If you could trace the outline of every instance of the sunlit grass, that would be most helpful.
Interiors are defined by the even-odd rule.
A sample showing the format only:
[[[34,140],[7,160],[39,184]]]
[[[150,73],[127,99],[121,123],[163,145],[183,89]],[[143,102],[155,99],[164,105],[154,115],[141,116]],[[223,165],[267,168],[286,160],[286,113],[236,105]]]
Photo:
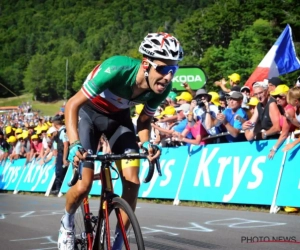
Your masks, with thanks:
[[[3,106],[18,106],[25,102],[29,101],[31,104],[33,108],[33,110],[40,110],[42,115],[48,116],[52,116],[56,114],[64,103],[64,101],[63,100],[55,102],[47,103],[43,102],[35,101],[32,100],[32,94],[26,94],[16,97],[4,98],[0,98],[0,107]]]

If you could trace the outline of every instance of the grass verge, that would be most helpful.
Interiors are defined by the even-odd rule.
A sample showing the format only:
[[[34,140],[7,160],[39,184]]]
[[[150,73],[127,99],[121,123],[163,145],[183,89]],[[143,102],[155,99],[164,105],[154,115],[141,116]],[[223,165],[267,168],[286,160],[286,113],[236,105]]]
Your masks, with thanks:
[[[64,103],[64,99],[56,102],[47,103],[43,102],[35,101],[32,100],[32,94],[26,94],[16,97],[4,98],[0,98],[0,106],[18,106],[25,102],[29,101],[32,105],[33,110],[40,110],[42,115],[47,116],[52,116],[56,114]]]

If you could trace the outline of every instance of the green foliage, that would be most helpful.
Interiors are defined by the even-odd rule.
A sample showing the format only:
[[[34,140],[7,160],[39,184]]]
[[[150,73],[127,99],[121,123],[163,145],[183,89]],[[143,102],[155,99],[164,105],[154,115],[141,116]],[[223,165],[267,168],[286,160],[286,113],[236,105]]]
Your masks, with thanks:
[[[150,1],[140,0],[121,1],[117,0],[66,0],[62,1],[46,0],[11,1],[5,0],[0,2],[0,82],[17,95],[27,90],[38,98],[45,101],[69,97],[79,90],[88,73],[98,64],[112,55],[121,54],[139,58],[138,47],[143,37],[149,32],[164,31],[175,35],[180,41],[184,49],[185,55],[182,65],[200,65],[209,77],[208,86],[213,90],[213,82],[223,76],[236,72],[242,75],[242,81],[246,81],[251,73],[271,47],[288,22],[292,27],[296,50],[300,50],[300,4],[295,0],[257,0],[253,1],[239,0],[205,0],[201,1],[189,0],[154,0]],[[284,77],[286,81],[293,82],[299,72],[295,72]],[[13,95],[1,86],[0,96],[5,97]]]

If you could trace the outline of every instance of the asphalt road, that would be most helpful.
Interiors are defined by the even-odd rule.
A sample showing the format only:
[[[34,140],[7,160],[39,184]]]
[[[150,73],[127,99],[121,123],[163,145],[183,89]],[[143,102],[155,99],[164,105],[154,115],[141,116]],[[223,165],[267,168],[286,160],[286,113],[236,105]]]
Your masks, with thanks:
[[[136,213],[142,228],[146,249],[168,250],[205,249],[253,249],[258,250],[289,249],[300,249],[300,235],[299,216],[292,215],[272,214],[265,213],[202,208],[143,203],[139,203]],[[64,208],[64,198],[7,194],[1,193],[0,198],[0,249],[7,250],[33,250],[56,249],[56,243],[60,221]],[[98,200],[92,200],[90,204],[93,211],[97,208]]]

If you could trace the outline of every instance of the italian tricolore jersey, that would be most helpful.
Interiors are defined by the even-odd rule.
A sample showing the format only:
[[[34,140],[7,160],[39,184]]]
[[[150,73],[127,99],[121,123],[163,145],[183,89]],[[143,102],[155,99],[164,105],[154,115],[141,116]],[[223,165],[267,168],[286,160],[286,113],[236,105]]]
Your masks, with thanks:
[[[172,87],[170,83],[162,94],[157,94],[150,90],[142,93],[142,94],[132,99],[131,97],[133,93],[133,87],[136,83],[136,78],[141,62],[140,60],[139,60],[124,56],[114,56],[104,61],[101,65],[97,65],[90,74],[89,74],[84,83],[81,90],[90,101],[94,108],[105,113],[112,113],[117,112],[123,109],[126,109],[141,103],[145,104],[144,111],[148,116],[153,116],[157,107],[165,100]]]

